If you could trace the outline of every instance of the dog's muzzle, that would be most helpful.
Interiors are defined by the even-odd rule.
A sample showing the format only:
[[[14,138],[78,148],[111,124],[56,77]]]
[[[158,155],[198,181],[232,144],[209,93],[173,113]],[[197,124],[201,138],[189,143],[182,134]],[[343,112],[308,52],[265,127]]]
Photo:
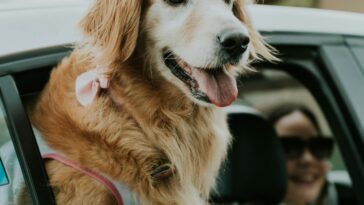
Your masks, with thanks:
[[[198,100],[209,103],[211,103],[219,107],[224,107],[229,105],[236,99],[237,95],[237,87],[235,78],[226,69],[232,65],[229,64],[214,68],[201,68],[192,66],[188,64],[168,49],[164,54],[164,61],[165,65],[169,68],[173,75],[183,82],[189,89],[193,97]]]

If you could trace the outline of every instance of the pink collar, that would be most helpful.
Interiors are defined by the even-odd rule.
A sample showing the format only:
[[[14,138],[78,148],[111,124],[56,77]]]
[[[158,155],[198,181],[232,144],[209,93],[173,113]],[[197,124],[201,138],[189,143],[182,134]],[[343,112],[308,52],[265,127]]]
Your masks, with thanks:
[[[112,193],[116,200],[118,205],[124,205],[122,197],[115,186],[114,185],[109,179],[89,169],[85,168],[84,168],[73,162],[57,154],[45,154],[41,156],[44,159],[52,159],[62,163],[63,164],[75,169],[98,181],[102,184]]]

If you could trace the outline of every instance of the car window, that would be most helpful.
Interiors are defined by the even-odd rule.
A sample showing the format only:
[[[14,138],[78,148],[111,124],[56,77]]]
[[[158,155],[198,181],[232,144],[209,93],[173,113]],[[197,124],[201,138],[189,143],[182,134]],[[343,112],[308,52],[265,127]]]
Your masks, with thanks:
[[[6,122],[5,122],[3,113],[0,110],[0,147],[8,141],[9,141],[10,138],[8,130],[6,126]],[[1,157],[0,160],[0,187],[4,186],[9,184],[9,180],[8,175],[3,162]]]
[[[12,198],[15,194],[21,192],[27,194],[28,190],[24,183],[24,179],[22,171],[21,171],[19,162],[17,157],[15,153],[14,145],[12,142],[7,125],[5,119],[4,111],[0,108],[0,169],[0,204],[8,204],[2,200],[11,201],[15,204],[19,203],[21,204],[23,203],[15,200],[17,199]],[[30,201],[26,202],[31,204]]]
[[[1,159],[0,160],[0,186],[4,186],[9,184],[9,179],[5,170],[4,164],[3,163]]]
[[[239,91],[239,103],[247,104],[254,107],[259,110],[268,115],[269,112],[276,107],[282,105],[295,103],[304,105],[312,111],[318,120],[318,123],[323,135],[333,137],[333,134],[317,102],[307,89],[299,82],[289,75],[282,71],[273,70],[269,68],[264,68],[259,72],[251,72],[246,75],[240,80]],[[339,149],[336,143],[331,159],[330,160],[332,166],[331,171],[328,176],[329,180],[342,183],[348,184],[352,183],[348,174]]]
[[[6,123],[4,114],[2,110],[0,110],[0,146],[4,145],[6,142],[10,141],[10,136]]]

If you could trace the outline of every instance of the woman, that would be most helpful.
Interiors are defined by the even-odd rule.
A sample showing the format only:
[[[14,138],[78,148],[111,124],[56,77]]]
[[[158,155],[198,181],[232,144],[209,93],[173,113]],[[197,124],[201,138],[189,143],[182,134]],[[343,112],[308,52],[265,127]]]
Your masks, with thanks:
[[[317,205],[328,204],[333,205],[337,203],[336,193],[333,186],[329,185],[326,180],[326,176],[330,169],[330,165],[328,161],[332,153],[333,147],[333,142],[332,138],[326,138],[322,136],[315,116],[305,107],[298,105],[287,105],[276,110],[269,116],[269,120],[272,122],[281,141],[287,158],[288,189],[284,203],[291,205],[300,205],[313,204]]]

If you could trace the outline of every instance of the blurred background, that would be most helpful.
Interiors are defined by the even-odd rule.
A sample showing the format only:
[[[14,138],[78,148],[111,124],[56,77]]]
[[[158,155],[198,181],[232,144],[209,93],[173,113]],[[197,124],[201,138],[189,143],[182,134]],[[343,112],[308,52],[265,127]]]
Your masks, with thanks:
[[[364,13],[364,0],[256,0],[259,4],[263,4],[278,5],[287,6],[306,7],[319,8],[336,10],[340,10],[358,12]]]

